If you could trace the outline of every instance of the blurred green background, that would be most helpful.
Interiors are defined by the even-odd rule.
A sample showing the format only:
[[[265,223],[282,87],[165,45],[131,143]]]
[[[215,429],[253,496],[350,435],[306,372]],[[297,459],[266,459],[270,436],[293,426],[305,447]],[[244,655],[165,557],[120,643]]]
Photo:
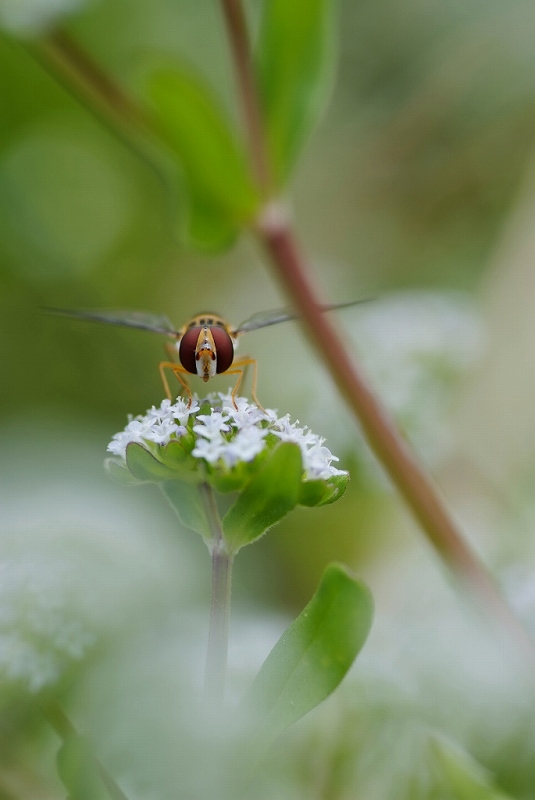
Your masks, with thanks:
[[[340,4],[338,70],[331,101],[305,152],[288,193],[298,233],[329,303],[370,296],[374,302],[339,313],[339,321],[377,390],[437,479],[468,537],[505,586],[513,603],[535,625],[533,476],[535,472],[534,160],[535,118],[535,5],[522,1],[349,0]],[[31,568],[41,551],[50,561],[50,592],[63,587],[51,606],[80,602],[104,661],[113,662],[114,650],[101,643],[131,625],[163,618],[162,636],[167,637],[176,607],[195,609],[202,628],[208,593],[208,560],[201,543],[185,530],[176,538],[173,518],[150,487],[136,495],[108,485],[100,470],[108,440],[125,425],[126,413],[140,413],[163,398],[157,367],[163,343],[151,334],[42,316],[39,307],[140,309],[167,314],[178,326],[198,311],[213,309],[233,323],[285,302],[256,243],[247,237],[222,256],[188,252],[178,242],[175,209],[154,171],[69,94],[36,59],[29,31],[0,34],[0,427],[4,554],[18,566],[21,583],[5,591],[7,607],[17,592],[40,599]],[[345,560],[370,583],[384,627],[370,645],[371,675],[400,660],[398,675],[440,674],[450,641],[461,642],[444,702],[460,709],[483,662],[490,663],[487,690],[521,685],[487,642],[488,653],[465,647],[475,636],[442,571],[374,461],[296,323],[250,333],[239,347],[259,359],[259,399],[322,434],[353,477],[346,497],[333,508],[297,511],[237,560],[235,606],[292,615],[308,600],[327,561]],[[61,22],[102,67],[135,95],[143,98],[149,74],[162,62],[176,57],[193,63],[218,91],[234,118],[239,121],[228,49],[217,3],[192,0],[92,0]],[[506,734],[497,712],[494,742],[477,730],[466,736],[509,791],[533,797],[531,768],[512,770],[498,743]],[[44,685],[70,673],[71,649],[55,644],[57,661]],[[66,572],[79,567],[85,579],[54,583],[55,547]],[[21,23],[22,2],[0,0],[4,24]],[[438,689],[425,694],[426,677],[416,681],[417,704],[431,714]],[[0,614],[0,663],[15,651],[4,644],[14,618]],[[91,569],[102,583],[101,612],[93,611]],[[447,603],[452,609],[442,635],[432,620]],[[22,679],[5,668],[9,704]],[[32,644],[43,627],[24,614]],[[99,655],[82,680],[98,682]],[[130,598],[136,597],[144,612],[133,624]],[[246,4],[254,30],[261,3]],[[104,611],[111,597],[118,601],[113,624]],[[474,712],[484,728],[487,706]],[[528,752],[534,735],[521,728]],[[93,725],[106,727],[96,711]],[[150,579],[139,566],[150,562]],[[214,388],[227,389],[223,375]]]

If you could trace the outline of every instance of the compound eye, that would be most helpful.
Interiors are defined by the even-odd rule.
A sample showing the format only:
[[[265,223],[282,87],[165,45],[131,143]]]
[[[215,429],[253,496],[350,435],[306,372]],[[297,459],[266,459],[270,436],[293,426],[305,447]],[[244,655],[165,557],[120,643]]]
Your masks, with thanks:
[[[216,371],[218,374],[226,372],[232,364],[234,357],[234,349],[231,337],[229,335],[223,328],[217,327],[210,328],[216,348],[217,358],[217,364]]]
[[[182,366],[190,373],[195,374],[197,373],[195,353],[200,332],[201,332],[202,328],[201,326],[196,326],[188,329],[180,340],[179,349],[179,356]]]

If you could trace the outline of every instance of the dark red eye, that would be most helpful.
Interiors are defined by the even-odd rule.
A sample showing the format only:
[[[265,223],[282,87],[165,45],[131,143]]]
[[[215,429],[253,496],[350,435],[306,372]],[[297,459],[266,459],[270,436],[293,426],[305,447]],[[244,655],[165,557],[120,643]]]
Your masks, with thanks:
[[[226,372],[232,364],[234,356],[234,349],[231,337],[229,335],[223,328],[214,326],[210,328],[210,330],[215,342],[217,357],[217,364],[216,371],[218,374]]]
[[[195,352],[200,332],[201,332],[202,328],[201,326],[195,326],[187,330],[180,341],[179,352],[180,361],[183,367],[189,372],[193,374],[197,374]]]

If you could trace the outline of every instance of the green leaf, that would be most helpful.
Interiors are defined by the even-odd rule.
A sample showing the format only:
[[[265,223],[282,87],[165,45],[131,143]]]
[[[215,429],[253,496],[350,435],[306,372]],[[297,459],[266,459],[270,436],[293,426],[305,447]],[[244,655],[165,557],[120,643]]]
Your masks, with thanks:
[[[169,69],[158,73],[151,80],[150,93],[156,109],[156,116],[162,135],[170,146],[182,169],[189,204],[187,235],[190,243],[201,248],[220,249],[231,242],[241,226],[252,217],[257,205],[257,194],[250,175],[246,158],[215,96],[199,77],[189,72]]]
[[[312,507],[320,505],[325,502],[332,492],[326,481],[320,479],[301,482],[298,503],[303,506]]]
[[[511,797],[496,789],[488,772],[475,760],[468,754],[441,737],[434,736],[429,739],[430,750],[440,773],[442,790],[447,789],[448,795],[453,800],[511,800]]]
[[[70,800],[109,800],[110,796],[106,790],[99,776],[99,768],[89,743],[85,738],[73,735],[65,741],[58,753],[57,760],[58,772],[63,783],[69,793]]]
[[[125,486],[138,485],[140,481],[132,475],[126,466],[126,464],[113,458],[107,458],[105,461],[105,468],[111,478]]]
[[[202,481],[202,477],[197,470],[197,461],[192,455],[185,450],[180,441],[176,440],[172,440],[159,449],[159,458],[162,464],[170,469],[175,477],[190,483],[198,483]]]
[[[171,481],[166,481],[161,484],[162,491],[174,509],[181,523],[185,526],[201,534],[206,541],[210,540],[211,536],[211,532],[198,487],[178,480]]]
[[[349,669],[365,641],[371,626],[373,611],[373,602],[368,589],[353,577],[344,565],[330,564],[325,570],[316,593],[303,611],[284,633],[267,658],[253,684],[248,698],[253,708],[263,716],[261,739],[268,741],[320,703],[337,687]]]
[[[315,507],[332,503],[341,497],[344,493],[349,481],[349,475],[338,475],[326,480],[319,479],[315,480],[304,481],[301,486],[299,496],[299,505],[310,507]]]
[[[334,0],[265,0],[258,50],[259,81],[272,167],[275,178],[278,185],[285,182],[305,140],[323,109],[332,80],[334,60],[334,38],[333,34]]]
[[[127,446],[126,451],[126,463],[128,468],[134,477],[142,481],[159,482],[159,481],[172,479],[175,475],[172,469],[158,461],[147,449],[140,444],[131,441]]]
[[[293,443],[282,443],[274,449],[255,476],[239,496],[235,504],[231,507],[222,520],[222,525],[225,539],[231,551],[236,552],[243,546],[257,539],[270,527],[281,519],[297,505],[302,473],[302,460],[299,446]]]

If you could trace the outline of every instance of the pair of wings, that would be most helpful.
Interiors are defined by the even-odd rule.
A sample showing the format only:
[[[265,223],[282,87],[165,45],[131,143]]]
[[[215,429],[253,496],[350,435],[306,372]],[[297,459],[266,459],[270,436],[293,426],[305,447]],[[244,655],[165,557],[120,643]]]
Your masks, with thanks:
[[[44,312],[56,315],[138,329],[146,330],[170,336],[174,338],[180,338],[181,334],[166,316],[138,311],[116,310],[80,310],[45,308]],[[280,323],[297,319],[301,315],[284,309],[279,309],[254,314],[231,331],[236,335]],[[344,308],[356,305],[367,301],[362,299],[343,303],[321,306],[321,311],[325,312]]]

